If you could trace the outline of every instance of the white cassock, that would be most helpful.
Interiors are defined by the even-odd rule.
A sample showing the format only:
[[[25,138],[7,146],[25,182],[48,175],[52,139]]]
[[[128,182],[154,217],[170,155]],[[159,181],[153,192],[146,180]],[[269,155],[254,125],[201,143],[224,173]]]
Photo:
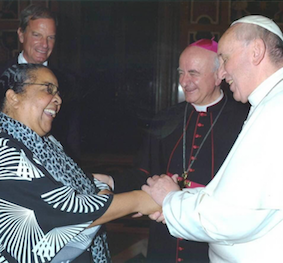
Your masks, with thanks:
[[[257,87],[249,97],[249,101],[252,106],[247,119],[234,145],[219,171],[211,182],[204,188],[186,189],[182,191],[172,192],[167,195],[163,203],[163,211],[169,231],[175,237],[198,241],[210,242],[209,254],[211,262],[216,263],[228,262],[253,263],[272,263],[283,262],[283,175],[283,67]]]

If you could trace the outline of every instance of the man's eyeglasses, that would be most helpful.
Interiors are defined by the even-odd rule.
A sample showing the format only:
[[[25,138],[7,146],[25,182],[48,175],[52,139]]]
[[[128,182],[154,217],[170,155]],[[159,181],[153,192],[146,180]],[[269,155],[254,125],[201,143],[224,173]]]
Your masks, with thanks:
[[[47,93],[48,93],[54,96],[57,94],[60,95],[58,88],[59,87],[52,83],[18,83],[18,85],[36,85],[45,86],[48,88],[46,89]]]

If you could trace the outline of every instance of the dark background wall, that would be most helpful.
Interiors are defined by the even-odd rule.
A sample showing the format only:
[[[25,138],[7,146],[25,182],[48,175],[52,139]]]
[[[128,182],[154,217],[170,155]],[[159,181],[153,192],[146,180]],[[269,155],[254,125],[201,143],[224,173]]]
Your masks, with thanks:
[[[59,1],[56,9],[65,11],[58,13],[60,23],[58,32],[57,53],[52,56],[54,62],[78,75],[80,90],[82,116],[81,117],[82,124],[81,129],[83,151],[122,153],[135,153],[140,145],[144,131],[148,126],[150,119],[159,109],[156,86],[158,79],[156,73],[159,64],[163,63],[158,56],[160,42],[159,33],[160,22],[158,16],[160,9],[160,1]],[[163,48],[166,52],[172,48],[164,42]],[[163,18],[170,21],[171,12]],[[171,59],[170,55],[172,51],[165,55]],[[178,74],[174,74],[175,82]],[[177,5],[172,4],[175,10]],[[174,42],[179,43],[179,39]]]
[[[283,22],[283,1],[238,1],[234,0],[224,1],[192,1],[106,1],[80,1],[46,0],[38,1],[0,0],[0,65],[5,63],[8,59],[16,55],[21,49],[17,39],[18,16],[21,10],[30,3],[37,3],[47,6],[58,14],[59,23],[57,40],[55,49],[50,59],[50,64],[54,65],[71,73],[77,79],[79,102],[74,103],[73,107],[81,109],[81,136],[80,140],[83,152],[96,153],[101,152],[134,154],[140,145],[142,136],[151,118],[156,112],[177,102],[177,96],[178,78],[176,70],[180,53],[188,44],[201,38],[214,36],[217,41],[233,20],[248,14],[263,14],[275,20],[282,28]]]
[[[81,6],[83,23],[81,43],[81,55],[82,59],[81,70],[83,77],[83,83],[85,91],[83,102],[83,121],[93,125],[82,125],[87,128],[83,131],[85,141],[91,141],[94,147],[100,151],[129,152],[135,151],[140,143],[143,128],[154,113],[155,107],[153,84],[157,34],[157,3],[144,2],[136,3],[126,2],[115,3],[107,2],[83,2]]]

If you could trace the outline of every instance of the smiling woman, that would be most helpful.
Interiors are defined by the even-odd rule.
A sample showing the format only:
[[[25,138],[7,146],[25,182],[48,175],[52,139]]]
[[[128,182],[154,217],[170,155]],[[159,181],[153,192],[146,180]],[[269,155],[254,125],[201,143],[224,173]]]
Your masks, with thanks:
[[[0,101],[0,181],[0,261],[11,262],[64,262],[111,262],[105,234],[98,225],[128,214],[137,212],[148,214],[161,209],[144,191],[134,191],[113,196],[107,185],[96,180],[91,181],[72,159],[66,155],[61,144],[49,133],[51,129],[53,120],[60,109],[62,101],[59,95],[57,79],[50,69],[42,65],[27,64],[13,66],[5,71],[0,78],[0,86],[1,92],[4,96]]]
[[[29,80],[20,80],[14,83],[22,92],[16,92],[12,89],[8,89],[6,93],[6,100],[11,103],[7,103],[6,111],[10,112],[9,116],[21,122],[30,128],[40,136],[46,135],[51,129],[53,120],[57,113],[59,112],[62,101],[57,91],[58,82],[55,76],[48,68],[36,65],[32,67],[36,69],[36,75],[32,74]]]

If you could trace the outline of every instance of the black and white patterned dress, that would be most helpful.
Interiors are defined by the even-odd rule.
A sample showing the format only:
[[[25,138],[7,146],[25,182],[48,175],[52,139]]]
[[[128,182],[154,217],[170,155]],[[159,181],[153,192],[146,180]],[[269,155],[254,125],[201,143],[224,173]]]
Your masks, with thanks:
[[[82,171],[64,152],[60,144],[53,138],[44,138],[39,136],[27,127],[0,112],[0,245],[0,262],[18,262],[22,263],[41,262],[65,263],[70,262],[88,249],[93,258],[88,262],[110,262],[109,252],[105,240],[105,233],[97,236],[100,226],[89,229],[85,229],[92,221],[98,219],[107,210],[113,199],[112,195],[96,195],[101,190],[108,187],[97,181],[91,182]]]

